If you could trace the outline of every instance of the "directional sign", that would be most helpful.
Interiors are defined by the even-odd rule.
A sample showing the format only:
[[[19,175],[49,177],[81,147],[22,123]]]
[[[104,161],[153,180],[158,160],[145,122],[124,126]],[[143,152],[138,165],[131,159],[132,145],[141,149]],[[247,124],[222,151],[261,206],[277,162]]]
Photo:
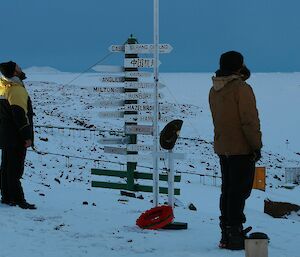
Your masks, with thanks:
[[[121,83],[125,81],[125,77],[103,77],[102,80],[102,82],[107,83]]]
[[[99,113],[99,116],[103,118],[123,118],[124,116],[124,112],[120,111],[106,111],[108,112],[103,112]]]
[[[153,149],[153,145],[140,145],[134,144],[131,144],[127,145],[127,150],[130,151],[153,151],[154,147]]]
[[[94,91],[101,93],[124,93],[125,91],[123,87],[94,87]]]
[[[157,155],[159,158],[168,159],[170,154],[171,154],[174,159],[183,159],[185,158],[185,154],[183,153],[175,153],[171,152],[173,153],[163,152],[158,152]],[[154,152],[153,154],[155,154]]]
[[[91,68],[93,69],[93,70],[98,72],[109,73],[120,73],[124,71],[124,67],[122,66],[105,65],[97,65]]]
[[[112,45],[109,47],[109,51],[112,52],[124,52],[125,50],[125,46],[123,45]]]
[[[125,58],[124,61],[124,67],[129,68],[154,68],[154,65],[155,59],[151,58]],[[162,64],[160,63],[162,62],[158,61],[158,65]]]
[[[137,88],[150,89],[154,89],[155,85],[155,83],[138,82],[125,82],[124,85],[125,88]],[[166,87],[164,84],[160,83],[159,82],[159,87],[160,89]]]
[[[142,155],[130,155],[132,154],[126,156],[127,159],[127,162],[135,162],[152,160],[153,156],[152,158],[152,154]]]
[[[99,143],[102,144],[128,144],[130,141],[129,137],[125,137],[121,138],[117,137],[119,138],[104,138],[99,140]]]
[[[133,71],[131,72],[125,72],[125,77],[151,77],[153,74],[150,72],[145,72]]]
[[[125,104],[124,109],[126,111],[154,111],[154,105],[148,104]],[[172,110],[171,106],[165,106],[161,104],[159,106],[159,110],[164,111],[168,111]]]
[[[127,153],[127,149],[125,148],[121,148],[108,146],[104,146],[104,153],[117,154],[122,155],[126,155]]]
[[[102,93],[123,93],[125,92],[124,88],[131,88],[129,89],[135,88],[146,89],[150,89],[154,88],[155,84],[153,83],[149,83],[131,82],[126,82],[125,84],[124,82],[124,87],[93,87],[94,91]],[[159,84],[160,89],[166,86],[163,84]],[[113,81],[116,82],[118,81]],[[111,80],[110,82],[112,82]]]
[[[153,133],[153,126],[141,125],[132,125],[128,126],[125,126],[125,133],[128,134],[137,134],[148,135],[152,135]]]
[[[132,104],[126,104],[124,108],[125,111],[152,111],[154,110],[154,106],[152,105],[148,105],[144,104],[146,105]]]
[[[125,115],[124,118],[125,122],[153,122],[153,116],[149,116],[133,115]],[[172,118],[170,117],[161,117],[160,116],[159,121],[164,122],[168,122],[172,120]]]
[[[125,101],[123,100],[101,100],[100,102],[93,104],[100,107],[105,107],[103,108],[108,107],[106,108],[110,107],[114,107],[123,106],[125,105]]]
[[[139,93],[125,93],[125,99],[128,100],[147,99],[149,99],[154,98],[154,94],[152,93],[141,93],[137,92]],[[163,94],[160,93],[159,96],[159,98],[163,98]]]
[[[153,54],[155,50],[155,48],[154,44],[126,44],[125,47],[125,53],[128,54]],[[160,44],[159,47],[159,51],[161,54],[166,53],[170,53],[172,50],[173,49],[171,45],[167,44]]]

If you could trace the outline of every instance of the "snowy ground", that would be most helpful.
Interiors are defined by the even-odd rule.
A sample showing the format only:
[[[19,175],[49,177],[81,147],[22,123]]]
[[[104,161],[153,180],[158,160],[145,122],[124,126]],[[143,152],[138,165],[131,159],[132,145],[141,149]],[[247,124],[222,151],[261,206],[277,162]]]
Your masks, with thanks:
[[[165,94],[164,104],[173,107],[167,114],[173,118],[184,118],[184,126],[175,151],[187,153],[187,158],[176,163],[176,170],[182,173],[182,182],[177,185],[181,190],[181,195],[175,200],[178,206],[175,210],[176,220],[188,222],[190,228],[185,231],[152,231],[140,230],[134,223],[142,212],[152,207],[152,194],[142,193],[143,200],[120,196],[120,191],[95,188],[91,188],[90,181],[106,179],[90,175],[90,169],[97,167],[122,169],[125,158],[121,156],[103,154],[103,146],[98,142],[100,138],[120,135],[111,135],[107,132],[100,133],[84,131],[36,128],[36,146],[39,151],[74,156],[70,158],[57,155],[40,155],[30,151],[28,155],[23,183],[28,202],[36,203],[39,208],[35,211],[28,211],[0,204],[0,218],[1,250],[0,257],[80,256],[135,256],[190,257],[245,256],[243,251],[235,252],[217,249],[219,234],[218,222],[219,180],[185,173],[213,175],[219,176],[218,158],[213,153],[212,144],[213,132],[208,103],[208,93],[211,85],[210,78],[212,74],[179,73],[161,75],[161,81],[168,86],[161,91]],[[300,106],[300,73],[286,74],[253,74],[249,82],[254,87],[261,119],[264,145],[263,158],[259,165],[267,167],[267,192],[254,190],[246,205],[247,225],[253,225],[253,230],[266,232],[270,238],[269,255],[273,257],[299,257],[300,219],[296,214],[288,219],[275,219],[263,213],[263,203],[265,198],[290,202],[300,205],[299,195],[300,191],[299,186],[292,190],[288,190],[281,187],[284,183],[284,167],[300,167],[300,139],[298,132],[300,117],[296,114]],[[73,82],[69,83],[78,74],[57,72],[53,69],[34,68],[27,71],[29,77],[26,83],[35,107],[35,124],[83,128],[95,128],[103,130],[122,130],[124,123],[122,119],[99,119],[99,111],[106,111],[98,106],[101,100],[116,97],[93,92],[93,86],[102,86],[98,75],[94,73],[85,74]],[[150,136],[139,136],[139,143],[151,144],[152,140]],[[151,168],[151,159],[138,164]],[[192,211],[187,208],[191,202],[197,207],[197,211]],[[138,170],[149,172],[149,168],[139,167]],[[166,201],[166,197],[161,195],[160,202]],[[161,170],[166,166],[161,163]],[[82,160],[75,156],[87,158]],[[102,160],[95,162],[89,159]]]

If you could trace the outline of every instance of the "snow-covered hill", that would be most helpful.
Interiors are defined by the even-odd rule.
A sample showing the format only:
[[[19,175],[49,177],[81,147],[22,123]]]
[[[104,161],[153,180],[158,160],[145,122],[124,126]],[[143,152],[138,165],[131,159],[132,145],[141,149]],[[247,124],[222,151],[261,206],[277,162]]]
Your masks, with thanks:
[[[27,211],[17,208],[0,205],[1,256],[101,256],[105,257],[122,256],[134,256],[191,257],[244,256],[244,251],[234,252],[217,249],[219,237],[218,218],[219,214],[218,205],[220,190],[220,180],[211,176],[220,177],[218,159],[212,148],[213,131],[208,104],[208,96],[211,74],[182,73],[161,75],[161,81],[168,86],[161,90],[165,96],[164,103],[172,110],[164,113],[170,117],[184,119],[184,125],[175,151],[187,153],[187,158],[176,162],[176,171],[182,173],[182,181],[178,185],[181,189],[181,195],[176,198],[175,220],[188,222],[190,228],[185,231],[151,231],[141,230],[135,226],[135,221],[142,212],[152,207],[152,194],[141,193],[143,200],[121,196],[119,191],[90,187],[91,180],[111,179],[90,176],[90,169],[98,167],[117,169],[123,169],[126,161],[124,156],[104,154],[99,139],[104,137],[121,136],[124,123],[122,119],[104,119],[99,117],[99,112],[106,111],[99,104],[105,99],[116,99],[116,96],[94,92],[92,87],[101,86],[99,75],[94,73],[86,74],[73,81],[78,74],[55,72],[51,73],[35,69],[28,72],[27,86],[35,106],[35,124],[43,126],[69,127],[79,129],[50,129],[43,127],[36,127],[36,146],[38,150],[51,154],[39,154],[29,151],[23,183],[28,202],[35,202],[39,208],[35,211]],[[299,257],[297,242],[300,238],[300,220],[298,216],[288,219],[275,219],[263,213],[263,203],[265,198],[292,202],[299,205],[299,186],[292,190],[288,190],[281,187],[284,183],[284,167],[300,166],[300,138],[297,133],[300,119],[295,113],[300,107],[300,74],[254,74],[249,82],[255,91],[261,118],[264,144],[263,158],[259,165],[267,167],[267,192],[254,190],[246,205],[247,225],[252,225],[255,231],[265,231],[270,237],[270,257]],[[151,160],[139,163],[138,171],[150,172]],[[138,136],[140,144],[151,144],[153,139],[149,136]],[[197,211],[192,211],[187,208],[191,202],[197,207]],[[160,196],[161,203],[166,202],[166,196]],[[162,171],[166,167],[163,161],[160,167]],[[83,128],[102,131],[79,130]]]

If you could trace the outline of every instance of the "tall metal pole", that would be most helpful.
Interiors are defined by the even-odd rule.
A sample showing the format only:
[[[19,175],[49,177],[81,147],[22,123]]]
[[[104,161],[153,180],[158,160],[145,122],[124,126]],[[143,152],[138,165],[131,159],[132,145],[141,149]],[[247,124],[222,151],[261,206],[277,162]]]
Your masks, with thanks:
[[[154,72],[155,90],[154,119],[153,123],[154,131],[154,145],[153,168],[153,195],[154,199],[153,200],[154,206],[158,206],[159,202],[159,172],[158,161],[159,143],[158,136],[159,138],[158,114],[159,108],[158,110],[159,105],[158,100],[159,73],[158,60],[159,62],[159,0],[154,0]]]
[[[168,157],[169,165],[168,163],[169,168],[168,177],[168,200],[169,206],[171,206],[173,210],[174,206],[174,160],[173,151],[171,150],[170,149],[168,153]]]

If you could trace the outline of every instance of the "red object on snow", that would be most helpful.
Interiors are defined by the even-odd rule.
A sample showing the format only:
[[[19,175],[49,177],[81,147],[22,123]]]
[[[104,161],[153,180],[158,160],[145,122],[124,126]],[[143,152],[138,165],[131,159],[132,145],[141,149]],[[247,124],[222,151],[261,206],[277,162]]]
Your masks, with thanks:
[[[141,216],[137,219],[136,224],[138,226],[143,229],[150,229],[154,230],[162,228],[169,224],[174,220],[174,216],[173,211],[171,206],[164,205],[162,206],[155,207],[141,214]]]

